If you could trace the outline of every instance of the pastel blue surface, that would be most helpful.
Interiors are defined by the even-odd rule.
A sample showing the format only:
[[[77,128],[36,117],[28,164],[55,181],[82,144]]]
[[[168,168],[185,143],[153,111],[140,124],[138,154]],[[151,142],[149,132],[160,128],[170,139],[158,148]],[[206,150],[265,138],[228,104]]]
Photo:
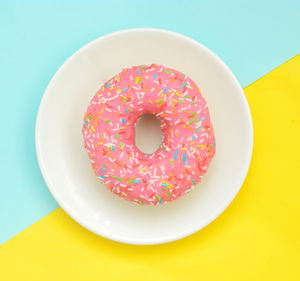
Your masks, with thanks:
[[[40,173],[36,159],[34,139],[35,121],[38,107],[44,91],[52,76],[63,62],[79,48],[99,36],[122,29],[140,27],[152,27],[168,29],[192,37],[211,49],[224,60],[236,75],[243,87],[248,85],[297,54],[300,48],[299,21],[300,1],[192,1],[186,0],[150,1],[134,0],[94,1],[90,0],[80,1],[5,1],[1,0],[0,5],[0,62],[1,66],[0,73],[1,96],[0,111],[2,124],[0,149],[1,155],[0,169],[1,173],[0,220],[0,243],[4,242],[52,211],[58,206],[48,191]]]

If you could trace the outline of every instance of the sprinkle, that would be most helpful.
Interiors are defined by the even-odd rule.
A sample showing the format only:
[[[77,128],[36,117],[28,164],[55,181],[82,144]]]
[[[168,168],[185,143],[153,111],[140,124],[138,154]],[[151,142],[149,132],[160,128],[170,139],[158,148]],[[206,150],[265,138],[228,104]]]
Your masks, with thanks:
[[[165,94],[166,93],[168,89],[167,86],[164,90]]]
[[[103,164],[104,167],[108,167],[108,165],[107,164]]]
[[[203,117],[200,119],[201,121],[205,120],[205,117]]]
[[[123,124],[125,124],[125,119],[123,118],[121,119]]]
[[[183,162],[184,160],[186,167],[187,165],[187,160],[185,152],[183,155]]]
[[[135,181],[133,180],[135,179],[132,179],[128,181],[127,184],[129,184]]]
[[[196,112],[192,112],[192,115],[196,115]]]
[[[154,72],[154,79],[158,78],[157,77],[157,76]]]
[[[162,186],[168,187],[168,184],[162,183]]]
[[[190,119],[189,124],[192,124],[194,122],[195,118],[196,117],[194,117]]]
[[[125,196],[126,196],[128,195],[124,192],[120,192]]]
[[[120,136],[116,134],[115,137],[118,139],[120,139]]]
[[[85,126],[87,127],[88,126],[88,122],[86,120],[85,122]]]
[[[188,98],[187,99],[191,97],[187,96],[184,96],[184,98]]]
[[[105,86],[105,88],[109,87],[111,84],[112,86],[112,82],[111,82]]]
[[[202,127],[200,126],[197,131],[197,134],[199,134]]]
[[[196,139],[195,138],[195,136],[192,136],[192,140]]]
[[[122,179],[118,177],[115,176],[116,179],[120,182],[122,182]]]
[[[172,73],[172,71],[166,70],[165,71],[166,74]]]
[[[178,159],[177,158],[178,150],[175,151],[174,160]]]
[[[130,113],[128,109],[126,109],[126,112],[129,114]]]
[[[99,178],[100,176],[103,180],[104,179],[106,178],[102,175],[99,175]]]
[[[106,123],[108,123],[112,121],[108,119],[109,120],[105,120]]]
[[[196,146],[202,149],[206,148],[205,147],[205,145],[198,145]]]
[[[124,91],[127,89],[127,88],[126,87],[121,90]]]
[[[162,184],[167,184],[165,185],[169,188],[175,187],[173,185],[168,182],[167,182],[162,179],[161,180]]]
[[[104,171],[105,170],[104,166],[101,170],[102,171]]]
[[[160,104],[163,102],[163,99],[158,99],[156,102]]]
[[[181,87],[182,88],[184,88],[187,83],[185,81]]]
[[[140,77],[136,76],[135,79],[135,84],[141,83],[142,81]]]
[[[137,74],[140,74],[140,71],[137,71]]]
[[[92,119],[90,115],[89,114],[88,118],[90,121]]]
[[[178,100],[178,102],[183,103],[184,103],[184,100]]]
[[[141,69],[146,69],[146,67],[144,66],[140,66]]]
[[[138,183],[142,180],[135,180],[132,182],[137,183]]]
[[[154,196],[159,200],[161,201],[161,199],[159,195],[157,194]]]
[[[147,166],[146,166],[142,168],[139,170],[142,172],[147,169]]]

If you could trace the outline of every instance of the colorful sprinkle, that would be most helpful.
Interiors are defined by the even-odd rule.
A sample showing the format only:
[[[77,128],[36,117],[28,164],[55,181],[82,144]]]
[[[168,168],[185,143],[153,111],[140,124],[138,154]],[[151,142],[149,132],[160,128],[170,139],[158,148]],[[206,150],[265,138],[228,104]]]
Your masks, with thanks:
[[[112,82],[108,83],[105,87],[106,88],[112,85]]]
[[[175,150],[174,160],[178,159],[177,158],[178,152],[178,150]]]
[[[195,118],[196,117],[194,117],[190,119],[189,124],[192,124],[194,122]]]
[[[187,160],[185,152],[183,155],[183,160],[186,166],[187,166]]]

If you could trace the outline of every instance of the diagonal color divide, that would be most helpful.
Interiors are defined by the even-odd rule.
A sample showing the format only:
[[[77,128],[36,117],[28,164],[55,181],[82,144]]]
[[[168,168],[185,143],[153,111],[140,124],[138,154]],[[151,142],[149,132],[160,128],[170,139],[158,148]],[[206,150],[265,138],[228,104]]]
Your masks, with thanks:
[[[238,196],[225,212],[215,221],[199,232],[187,238],[171,243],[149,247],[119,244],[94,235],[83,228],[70,218],[59,208],[2,245],[0,249],[1,276],[2,280],[66,280],[165,280],[238,280],[300,280],[299,262],[300,258],[300,215],[299,208],[300,190],[299,186],[300,130],[299,110],[300,106],[300,54],[247,87],[245,91],[251,109],[254,126],[254,147],[252,163],[246,180]]]
[[[208,47],[221,57],[235,74],[243,87],[248,85],[272,70],[299,52],[300,40],[299,0],[254,0],[250,1],[198,0],[154,0],[150,1],[130,0],[99,1],[91,0],[78,1],[70,0],[57,1],[49,0],[39,1],[1,0],[0,5],[0,47],[0,83],[1,87],[0,116],[2,123],[0,151],[1,158],[0,165],[1,194],[0,199],[0,244],[6,241],[57,208],[57,204],[49,192],[42,178],[35,155],[34,134],[36,115],[41,98],[52,76],[68,57],[88,42],[101,36],[117,30],[138,27],[148,27],[161,28],[181,33],[198,41]]]

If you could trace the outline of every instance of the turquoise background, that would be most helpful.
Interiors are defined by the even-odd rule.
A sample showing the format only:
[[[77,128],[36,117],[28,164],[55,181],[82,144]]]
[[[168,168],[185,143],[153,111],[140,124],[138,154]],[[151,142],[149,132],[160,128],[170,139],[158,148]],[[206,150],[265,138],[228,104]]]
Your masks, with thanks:
[[[248,85],[297,54],[300,47],[300,23],[299,19],[300,1],[193,1],[189,0],[181,1],[172,0],[164,1],[121,0],[107,1],[0,1],[0,65],[0,83],[1,87],[0,112],[2,126],[1,139],[0,185],[1,189],[0,204],[0,243],[4,242],[52,211],[59,207],[48,191],[40,173],[36,158],[34,138],[35,123],[38,107],[44,91],[52,76],[64,61],[78,49],[90,41],[105,34],[122,29],[140,27],[152,27],[168,29],[190,36],[210,48],[225,61],[235,74],[243,87]]]

